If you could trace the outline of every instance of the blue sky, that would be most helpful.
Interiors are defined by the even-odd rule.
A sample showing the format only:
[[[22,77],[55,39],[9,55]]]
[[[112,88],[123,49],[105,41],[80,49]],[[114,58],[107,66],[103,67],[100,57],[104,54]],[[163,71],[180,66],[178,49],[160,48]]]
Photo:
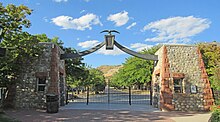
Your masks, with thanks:
[[[158,44],[194,44],[200,42],[220,41],[220,13],[219,15],[220,8],[220,0],[3,0],[3,5],[5,6],[10,3],[17,5],[23,4],[34,10],[33,14],[27,17],[31,20],[32,25],[27,31],[32,34],[40,34],[44,33],[51,38],[58,37],[64,42],[64,47],[72,47],[78,50],[82,51],[90,48],[104,40],[104,34],[100,34],[101,31],[107,29],[113,29],[117,30],[121,33],[116,35],[116,40],[123,45],[135,51],[139,51],[145,48],[149,48]],[[116,48],[114,51],[107,51],[102,49],[90,55],[84,57],[84,62],[94,67],[102,65],[117,65],[123,63],[129,55],[122,52]]]

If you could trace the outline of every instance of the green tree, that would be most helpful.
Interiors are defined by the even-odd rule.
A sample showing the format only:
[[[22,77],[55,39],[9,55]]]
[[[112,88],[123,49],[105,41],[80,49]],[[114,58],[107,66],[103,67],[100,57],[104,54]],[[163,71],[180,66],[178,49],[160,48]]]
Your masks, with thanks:
[[[0,2],[0,25],[3,30],[3,34],[1,36],[2,42],[0,43],[0,47],[4,47],[8,48],[7,54],[5,57],[1,57],[0,62],[0,85],[5,86],[7,87],[8,93],[5,100],[3,105],[6,107],[13,107],[14,103],[13,103],[15,98],[16,88],[16,83],[23,82],[21,81],[22,73],[28,71],[28,67],[32,65],[33,65],[33,63],[39,56],[42,52],[43,47],[41,47],[38,43],[41,41],[37,39],[37,37],[30,34],[22,31],[23,26],[24,27],[30,27],[30,22],[26,17],[26,16],[31,14],[32,10],[31,10],[27,7],[23,5],[17,6],[10,4],[5,7]]]
[[[42,53],[42,51],[43,47],[42,47],[38,44],[40,41],[36,39],[36,36],[33,36],[26,32],[23,32],[18,34],[9,40],[4,39],[3,43],[1,43],[2,46],[11,47],[12,47],[12,49],[8,51],[6,56],[0,58],[0,83],[2,86],[6,86],[8,90],[8,93],[4,103],[5,107],[11,107],[14,105],[13,101],[15,97],[16,83],[23,82],[21,81],[22,73],[29,71],[28,67],[31,67],[38,58]]]
[[[202,54],[203,59],[208,76],[211,83],[212,88],[215,90],[220,90],[220,45],[218,43],[214,42],[212,43],[202,43],[198,44],[199,47]]]
[[[42,42],[51,42],[56,44],[62,48],[60,49],[64,49],[62,40],[59,39],[59,37],[53,37],[52,39],[48,38],[49,37],[45,34],[37,34],[36,36],[38,40],[40,40]]]
[[[139,89],[141,85],[146,84],[151,81],[151,78],[153,67],[154,62],[149,60],[145,60],[135,57],[128,57],[123,65],[123,66],[119,71],[119,72],[114,75],[111,82],[112,82],[112,84],[116,86],[116,85],[121,86],[126,86],[137,85]],[[143,50],[142,52],[139,53],[146,54],[153,54],[162,46],[156,46],[147,50]]]
[[[17,34],[22,32],[22,28],[25,27],[27,28],[31,26],[30,20],[27,19],[26,16],[31,14],[32,10],[28,8],[29,7],[23,5],[17,6],[10,4],[5,7],[0,2],[0,25],[3,30],[3,33],[0,38],[2,38],[6,40],[10,40],[13,36],[17,36]]]
[[[74,81],[74,83],[73,83],[76,87],[81,88],[87,89],[85,88],[89,87],[92,88],[89,90],[96,92],[94,93],[99,93],[99,91],[103,91],[104,90],[106,85],[104,76],[102,72],[94,68],[88,68],[87,66],[86,70],[83,70],[85,71],[81,73],[84,73],[79,80]]]
[[[42,53],[44,47],[40,46],[38,42],[50,42],[54,43],[58,45],[63,49],[64,49],[65,53],[70,53],[77,52],[73,49],[69,48],[63,48],[63,42],[57,37],[51,38],[53,39],[48,38],[46,34],[31,35],[27,32],[23,32],[22,29],[24,27],[30,27],[31,23],[26,17],[26,16],[31,14],[32,10],[27,7],[23,5],[17,6],[10,4],[5,7],[0,2],[0,25],[3,30],[3,34],[1,35],[2,43],[0,43],[0,47],[6,47],[9,49],[7,53],[6,57],[0,57],[0,86],[6,86],[8,90],[8,93],[4,102],[6,107],[13,107],[16,90],[16,84],[21,82],[22,73],[28,72],[30,66],[34,64]],[[86,69],[84,72],[83,65],[81,62],[81,57],[76,59],[71,59],[66,61],[67,73],[67,81],[72,81],[80,79],[81,75],[83,77],[81,79],[86,79],[88,73]]]
[[[76,87],[80,86],[81,85],[80,81],[81,82],[87,78],[89,73],[84,63],[82,63],[83,58],[76,58],[72,59],[69,59],[65,60],[66,76],[66,80],[69,86]],[[68,54],[69,53],[76,53],[77,51],[75,49],[71,48],[63,48],[64,52]]]
[[[125,75],[125,69],[124,71],[122,67],[120,70],[119,68],[119,71],[112,76],[111,79],[110,85],[113,87],[115,87],[119,89],[122,87],[127,86],[129,86],[128,82],[127,82],[129,78]]]
[[[89,69],[89,76],[87,80],[89,82],[89,86],[91,86],[93,91],[95,91],[95,93],[99,93],[99,91],[103,91],[105,88],[106,84],[104,76],[102,72],[97,69],[93,68],[91,69]]]

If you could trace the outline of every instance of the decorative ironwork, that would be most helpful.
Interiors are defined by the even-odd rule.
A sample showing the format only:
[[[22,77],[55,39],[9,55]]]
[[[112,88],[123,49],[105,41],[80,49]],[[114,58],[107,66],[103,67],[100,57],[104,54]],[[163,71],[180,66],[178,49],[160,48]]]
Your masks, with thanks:
[[[115,35],[105,35],[106,49],[107,50],[113,50],[114,49],[114,45]]]
[[[99,91],[99,94],[97,94],[88,87],[85,90],[87,91],[77,93],[75,90],[73,94],[76,96],[71,96],[71,94],[69,94],[70,96],[68,97],[70,102],[72,100],[73,102],[80,103],[84,103],[88,105],[88,104],[95,103],[114,104],[130,104],[128,105],[137,104],[146,104],[144,105],[150,104],[150,97],[149,90],[135,90],[130,87],[129,87],[125,89],[118,89],[111,87],[106,86],[106,87],[105,91]]]
[[[152,60],[157,61],[158,60],[158,56],[157,55],[143,54],[133,51],[121,45],[116,41],[115,42],[115,46],[116,46],[121,50],[133,56],[141,58],[147,60]]]
[[[116,33],[120,34],[118,31],[114,30],[105,30],[99,33],[108,32],[108,35],[105,35],[106,49],[107,50],[113,50],[114,49],[114,45],[115,35],[110,34],[113,32],[117,32]]]
[[[127,53],[136,57],[143,58],[141,59],[149,60],[158,61],[158,57],[157,55],[143,54],[133,51],[119,44],[115,39],[115,35],[112,35],[112,32],[120,33],[118,31],[114,30],[105,30],[99,33],[108,32],[108,35],[105,35],[105,41],[92,48],[91,49],[80,52],[68,54],[61,54],[61,59],[63,59],[77,58],[87,55],[96,51],[105,45],[106,45],[106,50],[113,50],[114,45],[118,47],[121,50]]]
[[[65,54],[61,54],[61,57],[59,58],[64,59],[78,58],[86,55],[87,55],[96,51],[102,47],[107,43],[105,41],[92,48],[91,49],[80,52],[74,53]]]

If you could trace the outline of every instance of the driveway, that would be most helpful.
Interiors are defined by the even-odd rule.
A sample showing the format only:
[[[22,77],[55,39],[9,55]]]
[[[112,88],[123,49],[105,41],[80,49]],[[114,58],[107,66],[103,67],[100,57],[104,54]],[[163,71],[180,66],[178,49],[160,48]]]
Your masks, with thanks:
[[[82,105],[74,103],[60,108],[58,113],[50,114],[45,112],[47,111],[43,110],[36,110],[32,109],[26,110],[9,110],[5,111],[7,115],[13,118],[15,118],[22,121],[23,122],[176,122],[207,122],[210,116],[210,113],[200,113],[178,112],[163,112],[147,107],[141,109],[141,106],[130,106],[130,108],[125,108],[125,106],[119,104],[117,105],[106,106],[105,104],[96,104]]]
[[[153,112],[160,112],[160,110],[156,108],[153,108],[151,105],[147,104],[133,104],[129,105],[128,103],[126,104],[116,104],[100,103],[89,103],[87,106],[86,103],[80,102],[70,102],[69,104],[60,108],[60,110],[75,110],[73,109],[82,110],[119,110],[136,111]]]
[[[59,113],[51,114],[46,113],[45,111],[39,110],[20,110],[6,111],[7,115],[22,121],[23,122],[50,122],[54,121],[67,122],[146,122],[150,121],[161,122],[174,122],[173,120],[169,119],[170,115],[164,112],[157,112],[153,113],[143,112],[119,110],[116,111],[112,110],[83,110],[74,109],[70,110],[60,110]]]

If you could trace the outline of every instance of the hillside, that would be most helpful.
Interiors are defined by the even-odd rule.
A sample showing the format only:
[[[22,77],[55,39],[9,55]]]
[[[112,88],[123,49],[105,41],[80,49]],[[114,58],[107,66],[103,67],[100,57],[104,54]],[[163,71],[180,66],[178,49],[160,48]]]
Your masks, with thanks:
[[[123,65],[110,65],[112,66],[108,65],[103,65],[99,67],[96,68],[99,70],[103,72],[105,77],[110,77],[119,70],[122,66]]]

